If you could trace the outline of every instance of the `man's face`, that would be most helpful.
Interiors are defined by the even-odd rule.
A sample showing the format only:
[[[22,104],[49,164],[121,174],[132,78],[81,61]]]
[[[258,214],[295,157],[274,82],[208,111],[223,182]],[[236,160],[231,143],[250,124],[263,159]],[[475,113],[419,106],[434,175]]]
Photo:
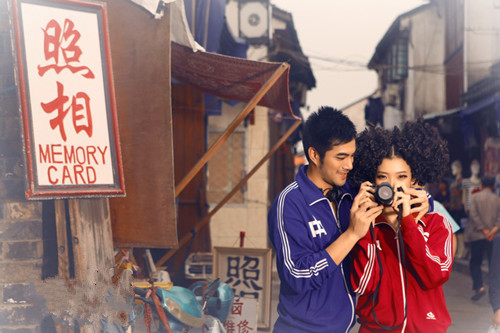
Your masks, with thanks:
[[[325,187],[336,186],[343,186],[346,181],[348,172],[352,170],[354,153],[356,148],[355,139],[347,143],[333,146],[333,148],[327,151],[322,162],[320,162],[318,170],[322,181],[329,185]]]

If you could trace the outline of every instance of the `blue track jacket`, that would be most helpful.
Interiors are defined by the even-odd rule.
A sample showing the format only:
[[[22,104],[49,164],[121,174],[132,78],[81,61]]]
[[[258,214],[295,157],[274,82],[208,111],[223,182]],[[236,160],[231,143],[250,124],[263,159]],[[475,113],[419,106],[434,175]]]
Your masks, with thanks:
[[[299,171],[295,181],[285,188],[275,200],[269,212],[268,219],[269,236],[276,250],[277,271],[281,280],[278,310],[279,317],[274,326],[278,333],[309,332],[319,333],[326,332],[348,332],[354,322],[355,304],[354,295],[351,291],[349,274],[350,262],[348,256],[338,267],[325,250],[327,246],[339,237],[341,233],[347,229],[353,198],[353,194],[347,183],[342,187],[343,193],[338,209],[339,217],[334,216],[333,210],[328,200],[322,193],[308,178],[306,174],[307,166],[303,166]]]

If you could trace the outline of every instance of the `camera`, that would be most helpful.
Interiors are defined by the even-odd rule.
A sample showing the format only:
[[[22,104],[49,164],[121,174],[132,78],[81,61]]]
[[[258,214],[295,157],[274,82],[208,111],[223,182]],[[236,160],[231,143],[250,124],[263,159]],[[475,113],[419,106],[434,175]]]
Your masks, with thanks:
[[[394,198],[394,190],[392,186],[387,182],[382,182],[381,184],[373,186],[374,192],[375,201],[380,204],[384,205],[385,206],[391,206]]]

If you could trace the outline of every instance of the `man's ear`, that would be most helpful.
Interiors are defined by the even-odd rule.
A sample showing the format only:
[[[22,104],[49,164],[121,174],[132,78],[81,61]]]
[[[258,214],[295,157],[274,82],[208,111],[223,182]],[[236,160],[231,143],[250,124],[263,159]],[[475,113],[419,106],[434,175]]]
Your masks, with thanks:
[[[312,162],[315,166],[319,166],[320,164],[320,157],[318,151],[314,148],[309,146],[308,151],[310,162],[311,164]]]

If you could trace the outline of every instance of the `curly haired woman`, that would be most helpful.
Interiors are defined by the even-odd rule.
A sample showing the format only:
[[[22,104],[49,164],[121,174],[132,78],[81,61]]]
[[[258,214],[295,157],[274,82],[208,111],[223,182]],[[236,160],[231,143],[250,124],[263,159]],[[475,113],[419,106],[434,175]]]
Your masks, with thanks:
[[[351,183],[365,189],[370,189],[375,194],[376,185],[387,183],[394,189],[392,202],[381,202],[384,206],[382,213],[377,217],[370,232],[356,244],[353,250],[353,270],[351,278],[354,290],[360,295],[356,310],[361,326],[359,332],[445,332],[451,323],[451,319],[446,307],[442,286],[448,280],[453,261],[452,248],[452,231],[449,222],[439,213],[427,213],[421,217],[415,214],[415,205],[421,202],[424,191],[414,189],[420,185],[436,181],[446,172],[449,157],[445,141],[441,139],[435,129],[420,120],[415,122],[407,122],[401,130],[397,128],[391,131],[379,128],[370,128],[361,133],[357,139],[357,148],[354,159],[353,171],[349,174]],[[375,196],[370,194],[366,199],[376,201]]]

